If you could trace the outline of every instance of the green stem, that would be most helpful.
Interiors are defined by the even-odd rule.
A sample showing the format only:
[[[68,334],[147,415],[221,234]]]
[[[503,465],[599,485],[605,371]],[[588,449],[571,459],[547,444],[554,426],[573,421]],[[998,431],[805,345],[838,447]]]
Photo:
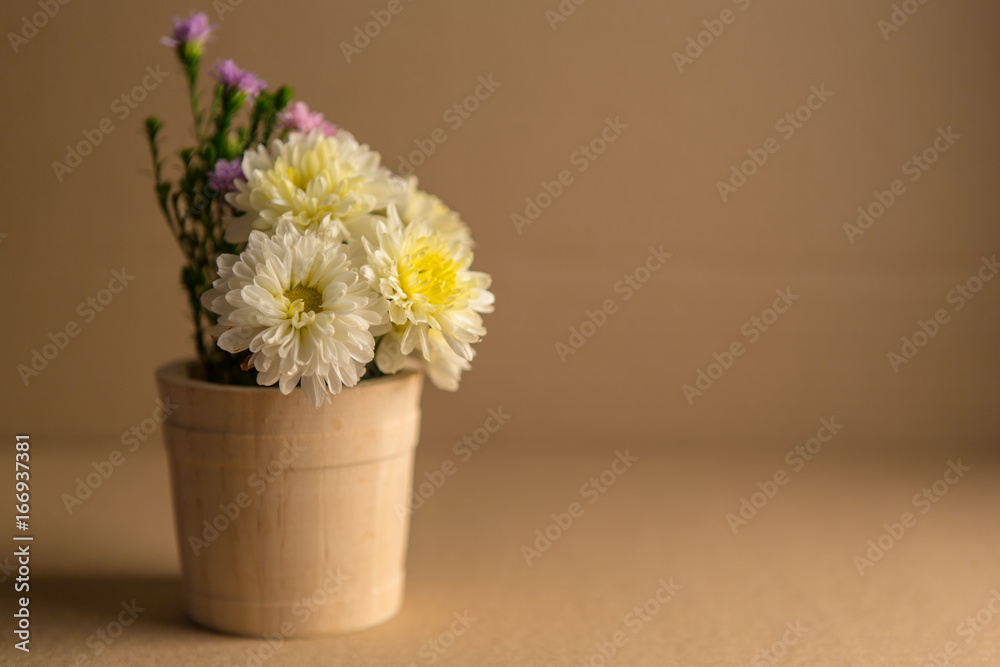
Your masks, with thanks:
[[[205,343],[205,334],[202,319],[202,312],[203,306],[201,305],[200,296],[197,285],[188,285],[188,292],[193,322],[195,327],[195,343],[198,356],[208,374],[211,370],[211,365]],[[192,272],[199,272],[198,267],[190,266]],[[186,269],[183,273],[188,273]]]
[[[200,57],[189,55],[185,55],[183,52],[184,47],[182,45],[180,56],[181,61],[185,66],[185,72],[188,83],[188,87],[190,103],[194,124],[195,136],[199,145],[202,143],[202,117],[200,109],[197,87],[198,74],[200,61]]]

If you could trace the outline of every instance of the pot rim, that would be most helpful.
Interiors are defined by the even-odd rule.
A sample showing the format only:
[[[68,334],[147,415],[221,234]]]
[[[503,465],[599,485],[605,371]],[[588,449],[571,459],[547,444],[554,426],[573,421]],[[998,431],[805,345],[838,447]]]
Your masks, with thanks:
[[[156,379],[178,386],[187,386],[196,388],[202,391],[252,393],[274,392],[279,391],[277,385],[265,386],[261,385],[253,386],[234,385],[212,382],[190,376],[190,368],[198,363],[197,359],[190,357],[181,358],[159,365],[154,372]],[[393,374],[367,380],[361,381],[353,387],[344,387],[343,391],[373,386],[379,384],[403,380],[416,375],[422,375],[422,370],[415,366],[407,366]],[[296,386],[292,392],[302,392],[301,386]]]

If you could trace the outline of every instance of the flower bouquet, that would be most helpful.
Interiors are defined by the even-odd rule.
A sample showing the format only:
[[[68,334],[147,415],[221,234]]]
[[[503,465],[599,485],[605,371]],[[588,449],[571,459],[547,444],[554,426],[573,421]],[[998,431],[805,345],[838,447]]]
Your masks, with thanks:
[[[157,372],[161,394],[178,406],[166,426],[188,614],[208,626],[244,634],[283,633],[294,619],[293,603],[323,588],[332,571],[345,568],[337,594],[342,601],[291,629],[306,635],[365,628],[392,615],[400,605],[408,516],[398,509],[409,505],[413,453],[419,429],[419,395],[423,373],[440,389],[454,390],[474,356],[473,346],[485,333],[481,314],[493,311],[489,275],[471,270],[473,244],[468,226],[438,198],[419,190],[416,177],[400,178],[381,165],[380,155],[294,97],[288,86],[270,90],[261,78],[222,59],[212,69],[211,102],[202,106],[200,74],[205,47],[213,32],[204,13],[174,20],[173,34],[162,41],[174,49],[186,75],[195,145],[176,151],[179,175],[171,181],[161,147],[164,124],[153,116],[146,120],[157,202],[185,257],[181,277],[194,321],[197,361],[164,366]]]
[[[419,190],[415,176],[403,180],[381,165],[379,155],[293,97],[286,85],[270,93],[262,79],[224,59],[211,72],[216,82],[210,107],[201,110],[198,80],[204,46],[212,31],[205,14],[194,14],[186,20],[175,19],[174,36],[163,40],[174,48],[187,76],[196,145],[178,151],[183,172],[176,182],[165,180],[160,148],[161,121],[152,116],[146,120],[158,203],[186,258],[181,280],[188,293],[195,327],[195,342],[206,379],[218,382],[276,384],[284,395],[299,385],[315,406],[363,379],[398,372],[409,355],[416,357],[436,387],[453,391],[474,355],[472,345],[486,333],[480,314],[492,311],[489,275],[469,270],[474,255],[468,226],[438,198]]]

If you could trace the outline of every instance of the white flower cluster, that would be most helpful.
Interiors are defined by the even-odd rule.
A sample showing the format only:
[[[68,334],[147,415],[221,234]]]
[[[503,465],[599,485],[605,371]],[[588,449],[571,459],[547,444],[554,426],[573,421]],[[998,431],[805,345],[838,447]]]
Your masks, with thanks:
[[[218,262],[219,277],[202,298],[205,307],[219,315],[218,346],[231,353],[251,351],[245,366],[256,368],[259,385],[275,385],[286,395],[299,384],[313,405],[320,406],[343,387],[355,386],[372,360],[384,374],[400,371],[409,356],[421,362],[435,386],[453,391],[475,355],[472,346],[486,333],[480,314],[492,312],[494,300],[488,274],[469,270],[473,257],[470,231],[460,217],[437,198],[418,189],[416,178],[401,179],[380,165],[380,156],[342,129],[330,136],[318,129],[305,134],[298,132],[244,154],[241,179],[226,199],[241,215],[232,219],[227,228],[228,241],[247,244],[240,255],[222,255]]]

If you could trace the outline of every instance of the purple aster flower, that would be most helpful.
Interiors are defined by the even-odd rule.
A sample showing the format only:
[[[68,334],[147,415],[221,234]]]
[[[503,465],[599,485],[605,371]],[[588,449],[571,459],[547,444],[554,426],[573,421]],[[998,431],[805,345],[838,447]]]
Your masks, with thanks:
[[[220,193],[225,193],[235,190],[234,184],[237,179],[241,180],[245,180],[242,168],[242,159],[238,158],[231,160],[225,160],[221,159],[217,161],[213,170],[208,177],[209,186],[216,191]]]
[[[228,59],[218,61],[214,73],[215,79],[228,89],[234,89],[244,93],[251,99],[256,98],[258,94],[266,88],[266,82],[255,75],[236,66],[233,60]]]
[[[199,45],[203,45],[211,36],[214,26],[209,25],[207,14],[192,12],[188,19],[173,18],[174,29],[172,37],[162,37],[160,42],[173,48],[190,43]]]
[[[333,136],[337,131],[337,126],[325,120],[324,115],[320,112],[311,112],[306,104],[301,101],[295,101],[284,110],[278,114],[278,122],[285,129],[307,133],[317,128],[322,130],[325,136]]]

